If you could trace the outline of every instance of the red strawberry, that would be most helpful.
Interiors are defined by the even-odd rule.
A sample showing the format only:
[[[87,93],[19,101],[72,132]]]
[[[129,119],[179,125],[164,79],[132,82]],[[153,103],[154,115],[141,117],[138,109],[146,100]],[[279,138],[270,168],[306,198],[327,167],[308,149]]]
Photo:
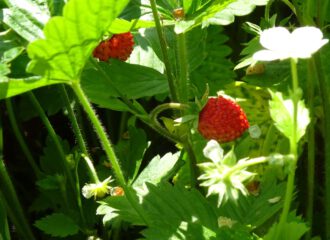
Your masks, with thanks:
[[[110,58],[120,59],[118,60],[126,61],[132,52],[134,43],[133,36],[130,32],[119,34],[114,34],[111,38],[103,41],[95,48],[93,52],[93,56],[101,61],[106,61]]]
[[[216,98],[210,98],[205,106],[202,110],[199,115],[199,120],[198,129],[201,134],[204,138],[217,140],[221,143],[228,142],[234,140],[238,138],[243,134],[245,130],[249,128],[249,124],[246,116],[240,106],[233,101],[229,99],[220,96]]]

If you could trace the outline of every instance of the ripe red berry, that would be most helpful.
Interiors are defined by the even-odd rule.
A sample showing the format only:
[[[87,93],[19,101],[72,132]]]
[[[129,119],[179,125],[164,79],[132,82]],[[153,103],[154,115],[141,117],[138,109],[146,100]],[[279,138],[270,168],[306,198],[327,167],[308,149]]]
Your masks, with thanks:
[[[118,60],[126,61],[132,52],[134,43],[133,36],[130,32],[119,34],[114,34],[111,38],[103,41],[95,48],[93,52],[93,56],[101,61],[106,61],[110,58],[120,59]]]
[[[234,140],[238,138],[243,134],[245,130],[249,128],[249,123],[245,114],[239,105],[233,101],[229,99],[220,96],[216,98],[210,98],[205,106],[199,114],[199,120],[198,129],[202,136],[207,139],[213,139],[218,141],[221,143],[228,142]]]

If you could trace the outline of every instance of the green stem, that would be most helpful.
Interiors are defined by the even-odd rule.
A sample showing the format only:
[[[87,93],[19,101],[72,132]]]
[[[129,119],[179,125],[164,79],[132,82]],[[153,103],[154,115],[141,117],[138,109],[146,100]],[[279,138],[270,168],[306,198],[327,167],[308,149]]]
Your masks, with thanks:
[[[136,107],[113,85],[112,86],[113,88],[123,101],[124,104],[126,104],[132,114],[133,114],[150,127],[157,132],[168,139],[169,140],[175,143],[179,143],[182,141],[178,137],[173,135],[170,133],[159,124],[158,124],[151,119],[146,113],[142,112]],[[107,80],[109,83],[113,83],[112,82],[110,78],[98,64],[93,60],[91,60],[91,62],[101,73]]]
[[[186,38],[185,33],[181,33],[176,35],[177,43],[177,48],[179,65],[179,69],[178,84],[179,92],[178,96],[180,103],[186,103],[188,102],[189,92],[189,81],[188,64],[187,53]]]
[[[288,0],[282,0],[283,3],[287,5],[294,14],[297,15],[297,12],[295,6]]]
[[[196,188],[198,187],[198,183],[197,179],[198,175],[196,165],[197,167],[197,161],[196,157],[191,141],[191,139],[187,139],[185,143],[184,142],[184,147],[188,154],[189,162],[190,179],[190,183],[192,188]]]
[[[1,198],[9,217],[11,221],[15,226],[18,234],[20,235],[21,239],[25,239],[29,240],[32,239],[36,239],[34,236],[32,231],[29,225],[15,190],[14,186],[8,173],[3,159],[3,131],[1,119],[0,120],[0,198]]]
[[[152,120],[157,121],[158,115],[162,112],[168,109],[174,109],[181,110],[189,108],[189,106],[185,104],[177,103],[166,103],[159,105],[153,109],[150,113],[150,116]]]
[[[143,210],[135,198],[134,193],[128,188],[126,180],[120,167],[119,162],[112,147],[111,143],[107,136],[103,127],[92,106],[80,86],[79,82],[73,82],[71,86],[79,100],[80,103],[84,109],[93,125],[95,129],[96,133],[100,140],[100,142],[107,156],[109,161],[111,164],[113,169],[116,176],[117,182],[124,188],[125,194],[128,200],[132,206],[148,226],[149,221],[148,220],[143,212]]]
[[[307,90],[307,102],[311,120],[309,121],[311,122],[308,128],[307,137],[308,141],[307,142],[308,146],[307,171],[307,197],[306,218],[307,222],[309,223],[312,229],[313,221],[314,194],[315,169],[315,143],[314,108],[314,85],[316,80],[314,74],[316,70],[312,60],[308,60],[308,67]],[[307,240],[311,239],[312,235],[312,230],[310,230],[306,235],[305,239]]]
[[[294,189],[295,171],[297,166],[298,156],[297,147],[298,143],[297,138],[297,114],[298,110],[299,92],[298,80],[297,63],[297,59],[290,59],[291,66],[292,84],[292,91],[293,113],[293,121],[292,134],[290,140],[290,154],[293,156],[290,168],[289,170],[287,183],[285,196],[284,203],[281,215],[278,226],[276,230],[276,236],[275,240],[278,239],[287,220],[293,196]]]
[[[274,0],[269,0],[267,4],[266,3],[265,12],[265,19],[267,23],[270,23],[270,8]]]
[[[317,52],[314,56],[317,77],[318,78],[324,114],[324,144],[325,165],[324,169],[325,175],[325,221],[326,239],[330,239],[330,92],[329,94],[330,85],[328,79],[325,79],[325,74],[323,73],[322,62],[319,54]]]
[[[35,161],[31,152],[25,140],[23,134],[22,136],[22,131],[20,131],[15,114],[13,108],[12,103],[10,99],[6,99],[5,101],[7,109],[9,120],[15,136],[26,158],[31,166],[33,171],[37,178],[39,178],[41,176],[41,172]]]
[[[126,185],[126,181],[123,173],[120,167],[119,162],[111,145],[112,145],[106,134],[104,129],[95,112],[93,108],[79,84],[80,83],[74,83],[71,85],[75,93],[78,98],[80,103],[84,109],[93,125],[98,136],[101,144],[115,173],[117,181],[121,186],[125,186]]]
[[[90,177],[93,181],[95,183],[100,183],[97,173],[88,153],[87,147],[86,145],[78,123],[77,119],[73,110],[71,106],[69,98],[66,90],[64,85],[60,85],[60,89],[65,106],[68,113],[68,116],[72,125],[73,130],[78,142],[79,147],[82,152],[86,157],[82,157],[85,161]]]
[[[61,164],[67,178],[68,178],[70,185],[74,191],[76,187],[70,170],[69,164],[67,161],[65,153],[56,133],[53,127],[43,109],[33,93],[32,92],[28,92],[28,97],[29,97],[32,104],[37,111],[41,120],[45,126],[48,132],[50,137],[53,141],[62,161]]]
[[[156,27],[157,32],[162,52],[164,64],[165,66],[167,77],[172,101],[177,102],[178,98],[175,86],[175,79],[174,79],[168,54],[167,49],[168,51],[168,46],[167,46],[164,33],[161,24],[155,0],[150,0],[150,2]]]

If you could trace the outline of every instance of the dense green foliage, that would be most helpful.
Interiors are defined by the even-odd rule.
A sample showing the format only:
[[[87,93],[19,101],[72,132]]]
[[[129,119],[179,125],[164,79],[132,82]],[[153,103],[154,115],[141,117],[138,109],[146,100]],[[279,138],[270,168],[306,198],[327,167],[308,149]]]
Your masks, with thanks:
[[[260,39],[265,29],[281,26],[291,30],[304,26],[317,26],[327,39],[327,29],[330,19],[330,1],[269,0],[63,0],[5,0],[0,3],[0,97],[1,101],[0,134],[0,239],[146,239],[150,240],[183,239],[195,240],[210,239],[258,239],[271,240],[330,239],[330,71],[328,59],[330,48],[328,43],[310,58],[302,59],[291,57],[274,61],[256,61],[253,55],[264,47]],[[240,138],[228,143],[219,143],[205,139],[198,133],[198,115],[209,97],[218,95],[229,97],[236,101],[246,113],[250,127]],[[104,63],[92,57],[93,50],[104,39],[124,32],[133,32],[135,45],[130,58],[125,62],[112,59]]]

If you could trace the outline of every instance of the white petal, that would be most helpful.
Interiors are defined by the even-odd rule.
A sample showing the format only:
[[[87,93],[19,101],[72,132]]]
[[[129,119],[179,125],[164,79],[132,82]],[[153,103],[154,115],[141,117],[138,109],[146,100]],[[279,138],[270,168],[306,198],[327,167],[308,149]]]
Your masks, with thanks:
[[[207,144],[205,148],[203,149],[203,153],[205,157],[209,158],[211,160],[215,163],[217,163],[223,159],[223,155],[224,151],[221,147],[218,142],[214,140],[210,140]]]
[[[310,55],[314,53],[317,51],[324,45],[329,41],[326,39],[322,39],[323,35],[321,31],[317,28],[313,27],[302,27],[296,29],[292,32],[291,39],[291,53],[292,57],[299,58],[308,58],[312,56]]]
[[[282,52],[287,46],[290,41],[290,33],[286,28],[280,27],[275,27],[263,31],[260,36],[260,41],[261,45],[270,50],[276,51],[280,51]]]
[[[254,52],[253,58],[254,60],[263,61],[271,61],[280,59],[281,60],[291,57],[288,54],[288,53],[276,51],[265,50],[261,50],[255,53]]]

